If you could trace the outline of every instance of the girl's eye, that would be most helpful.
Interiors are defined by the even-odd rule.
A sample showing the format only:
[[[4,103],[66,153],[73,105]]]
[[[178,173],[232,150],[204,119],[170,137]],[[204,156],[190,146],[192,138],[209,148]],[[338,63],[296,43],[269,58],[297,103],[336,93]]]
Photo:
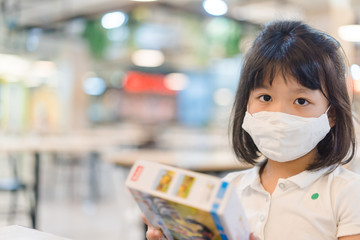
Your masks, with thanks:
[[[310,103],[305,99],[303,98],[299,98],[295,100],[295,103],[299,105],[305,106],[306,105]]]
[[[260,100],[264,102],[268,102],[271,101],[271,96],[269,95],[263,95],[259,97]]]

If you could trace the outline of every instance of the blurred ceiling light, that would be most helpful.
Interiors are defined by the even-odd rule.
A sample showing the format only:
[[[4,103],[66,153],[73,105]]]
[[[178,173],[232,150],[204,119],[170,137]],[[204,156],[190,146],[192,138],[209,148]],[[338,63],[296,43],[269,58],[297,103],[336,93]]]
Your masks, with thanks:
[[[132,0],[130,1],[141,2],[149,2],[158,1],[156,0]]]
[[[13,76],[21,76],[26,75],[30,67],[30,62],[26,60],[25,59],[15,55],[5,54],[0,54],[0,75],[8,76],[12,77]]]
[[[33,70],[34,72],[37,77],[46,78],[52,76],[56,68],[55,63],[51,61],[36,61],[33,66]]]
[[[360,66],[356,64],[352,64],[350,68],[350,72],[353,79],[354,80],[358,81],[359,79],[360,81]]]
[[[131,57],[134,64],[138,66],[145,67],[157,67],[163,64],[165,60],[164,54],[160,51],[158,50],[154,50],[142,49],[134,52]]]
[[[338,29],[338,33],[341,39],[352,42],[360,42],[360,25],[343,25],[345,26],[340,26]]]
[[[100,95],[104,93],[106,89],[106,85],[105,81],[101,78],[97,77],[92,77],[85,79],[85,80],[83,84],[83,89],[86,94],[96,96]]]
[[[183,90],[187,87],[189,80],[187,76],[185,74],[181,73],[171,73],[165,76],[165,81],[164,83],[167,88],[174,91],[179,91]]]
[[[232,90],[227,88],[220,88],[216,90],[214,94],[214,100],[217,105],[224,106],[228,106],[232,104],[234,99],[234,94]]]
[[[226,14],[228,10],[228,7],[225,1],[221,0],[205,0],[203,3],[203,7],[207,13],[208,13],[215,16],[220,16]]]
[[[106,29],[111,29],[119,27],[123,25],[127,20],[127,16],[125,13],[119,11],[107,13],[102,17],[101,22],[102,26]]]

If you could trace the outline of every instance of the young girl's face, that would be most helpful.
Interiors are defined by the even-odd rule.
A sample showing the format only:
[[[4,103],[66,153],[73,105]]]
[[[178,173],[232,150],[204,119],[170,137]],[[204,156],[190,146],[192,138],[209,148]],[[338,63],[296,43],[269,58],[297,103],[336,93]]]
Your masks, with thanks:
[[[285,80],[281,74],[277,74],[274,79],[271,85],[265,79],[264,86],[253,90],[250,94],[248,104],[248,112],[252,114],[263,111],[276,112],[280,112],[303,117],[318,117],[325,113],[329,105],[327,100],[320,90],[313,90],[303,86],[296,81],[293,77],[287,76]]]

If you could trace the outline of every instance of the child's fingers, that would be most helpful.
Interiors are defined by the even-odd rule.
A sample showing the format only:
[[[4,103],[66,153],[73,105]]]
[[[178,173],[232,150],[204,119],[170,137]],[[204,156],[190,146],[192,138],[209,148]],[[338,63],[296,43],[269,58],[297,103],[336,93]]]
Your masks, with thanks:
[[[162,233],[161,230],[155,228],[151,226],[143,214],[142,217],[142,218],[144,222],[148,227],[146,234],[146,238],[149,240],[166,240],[166,239]]]
[[[146,238],[149,240],[158,240],[165,239],[161,231],[159,230],[149,226],[149,227],[146,233]]]
[[[251,233],[249,239],[250,240],[259,240],[259,238],[255,237],[253,233]]]

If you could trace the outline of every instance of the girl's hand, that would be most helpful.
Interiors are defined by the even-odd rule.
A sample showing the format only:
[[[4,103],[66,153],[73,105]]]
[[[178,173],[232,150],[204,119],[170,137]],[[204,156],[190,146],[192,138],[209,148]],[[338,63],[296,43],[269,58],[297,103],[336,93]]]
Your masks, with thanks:
[[[259,238],[255,237],[253,233],[251,233],[249,237],[249,240],[259,240]]]
[[[146,233],[146,236],[147,240],[165,240],[166,238],[162,233],[161,231],[148,225],[148,229]]]
[[[146,234],[146,236],[147,240],[166,240],[166,238],[159,229],[157,229],[151,226],[146,219],[144,215],[142,215],[142,218],[145,223],[148,227]]]

